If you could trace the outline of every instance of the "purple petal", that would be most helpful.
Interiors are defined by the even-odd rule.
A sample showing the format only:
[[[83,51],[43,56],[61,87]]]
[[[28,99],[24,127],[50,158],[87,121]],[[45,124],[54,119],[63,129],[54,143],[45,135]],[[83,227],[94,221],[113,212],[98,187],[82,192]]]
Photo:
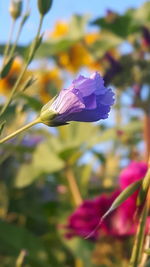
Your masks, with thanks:
[[[44,111],[43,119],[41,113],[41,117],[45,123],[52,126],[56,126],[64,124],[68,121],[82,121],[89,122],[96,121],[107,118],[109,113],[110,109],[114,102],[114,94],[111,89],[104,88],[104,83],[102,78],[99,73],[96,72],[88,78],[80,75],[79,77],[72,82],[71,86],[67,89],[63,89],[55,99],[51,102],[44,106],[43,113]],[[50,115],[50,120],[45,119],[45,113],[47,109]],[[51,118],[53,111],[55,116]]]
[[[68,117],[68,115],[73,113],[80,112],[83,108],[84,110],[85,106],[83,102],[81,102],[81,99],[75,94],[71,91],[65,89],[63,90],[62,90],[56,99],[52,104],[50,108],[52,110],[59,114],[57,117],[58,120],[60,121],[61,118],[61,121],[66,121],[66,114]]]
[[[96,101],[96,97],[94,93],[91,95],[83,98],[85,106],[85,109],[95,109],[97,105]]]
[[[69,116],[67,118],[68,121],[81,121],[88,122],[97,121],[101,119],[106,119],[110,110],[111,105],[114,103],[114,97],[113,99],[114,93],[110,90],[108,90],[104,96],[98,95],[96,97],[96,108],[94,104],[94,109],[90,109],[88,105],[85,104],[85,109],[75,114],[69,114]],[[90,103],[90,97],[92,96],[90,96],[87,98],[89,103]],[[82,99],[85,100],[85,99],[86,98]]]
[[[108,90],[105,94],[100,96],[99,99],[100,103],[104,105],[113,105],[114,103],[114,94],[111,89],[108,89]]]
[[[68,116],[67,120],[70,121],[77,121],[92,122],[97,121],[101,119],[106,119],[108,116],[109,110],[110,112],[110,106],[108,105],[101,105],[101,107],[97,107],[96,109],[92,110],[88,110],[86,109],[78,113],[70,114],[72,115]]]
[[[79,90],[82,94],[83,98],[84,97],[91,95],[92,93],[99,94],[104,94],[106,92],[106,88],[104,86],[104,82],[101,76],[96,72],[88,78],[85,77],[81,75],[76,79],[72,82],[72,84],[69,88],[69,90],[73,90],[75,88]]]

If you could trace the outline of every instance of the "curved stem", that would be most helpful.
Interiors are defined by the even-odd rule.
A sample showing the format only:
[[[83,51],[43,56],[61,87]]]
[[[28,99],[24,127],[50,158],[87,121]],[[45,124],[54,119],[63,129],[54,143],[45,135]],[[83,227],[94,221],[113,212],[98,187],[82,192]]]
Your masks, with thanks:
[[[76,180],[73,173],[71,168],[69,167],[67,167],[66,170],[65,175],[66,173],[66,177],[69,185],[69,188],[73,197],[73,198],[75,205],[76,206],[77,206],[81,205],[83,201],[79,190],[78,186],[76,182]]]
[[[3,113],[4,113],[11,102],[15,93],[17,90],[20,83],[22,79],[23,78],[28,66],[28,61],[24,66],[18,78],[18,79],[15,84],[14,87],[13,87],[9,97],[7,100],[0,113],[0,115],[1,117]]]
[[[137,267],[141,259],[142,249],[143,249],[144,237],[145,232],[146,220],[148,213],[148,207],[146,202],[142,212],[140,219],[138,228],[137,233],[136,235],[134,244],[130,261],[130,265],[128,266],[133,267]]]
[[[145,148],[145,157],[146,161],[147,161],[150,155],[150,114],[147,114],[146,112],[144,119],[144,132]]]
[[[140,265],[139,266],[139,267],[143,267],[147,264],[146,263],[148,257],[148,254],[144,252],[148,249],[149,249],[150,241],[150,235],[149,230],[147,236],[146,234],[144,249],[142,256]]]
[[[8,99],[2,109],[0,113],[0,115],[1,117],[3,113],[4,113],[11,102],[18,88],[20,83],[23,78],[28,66],[30,63],[31,59],[33,56],[35,51],[35,47],[33,47],[32,52],[31,50],[30,56],[24,66],[14,86],[12,89],[12,90]],[[43,20],[43,16],[41,16],[39,25],[36,37],[35,36],[35,40],[37,39],[40,33],[40,32],[42,25]]]
[[[10,55],[9,53],[10,59],[11,57],[15,51],[19,38],[23,27],[23,18],[21,22],[22,23],[20,23],[18,31],[16,37],[15,41],[10,51]]]
[[[27,1],[26,10],[23,16],[22,17],[18,30],[18,32],[17,32],[15,41],[12,47],[9,55],[10,57],[11,59],[11,57],[15,51],[19,38],[24,25],[24,19],[26,15],[29,10],[29,0]]]
[[[15,24],[16,20],[12,19],[12,21],[9,35],[8,39],[7,44],[4,51],[4,62],[6,58],[8,53],[11,41],[14,31]]]
[[[0,144],[1,144],[11,139],[20,133],[28,129],[34,125],[35,125],[41,122],[41,121],[38,117],[37,119],[29,123],[21,128],[17,130],[11,134],[7,136],[0,140]]]

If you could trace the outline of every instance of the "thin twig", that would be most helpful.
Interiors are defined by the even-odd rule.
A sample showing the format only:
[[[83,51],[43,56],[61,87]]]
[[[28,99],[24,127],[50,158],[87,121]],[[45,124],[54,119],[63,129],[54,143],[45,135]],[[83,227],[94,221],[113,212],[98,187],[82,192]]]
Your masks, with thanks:
[[[83,201],[78,187],[77,183],[72,170],[71,167],[67,167],[65,171],[66,176],[68,183],[71,194],[72,194],[75,205],[77,206],[81,205]]]

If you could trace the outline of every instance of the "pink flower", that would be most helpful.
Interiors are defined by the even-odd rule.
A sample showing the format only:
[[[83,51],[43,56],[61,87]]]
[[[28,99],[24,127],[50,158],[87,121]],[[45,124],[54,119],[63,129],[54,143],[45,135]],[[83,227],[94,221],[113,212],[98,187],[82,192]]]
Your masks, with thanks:
[[[120,205],[116,210],[106,217],[104,221],[100,225],[100,221],[102,217],[108,210],[115,199],[124,189],[132,183],[140,179],[144,178],[147,170],[147,164],[143,162],[138,162],[132,161],[129,166],[122,170],[119,179],[120,189],[116,191],[109,195],[104,194],[91,200],[85,200],[82,205],[75,210],[72,215],[68,218],[67,231],[66,237],[70,238],[74,236],[86,237],[86,236],[90,235],[90,239],[95,240],[99,238],[100,234],[103,234],[120,238],[129,236],[135,234],[137,227],[138,223],[138,219],[135,215],[136,209],[136,202],[138,191],[136,192]],[[149,217],[147,220],[147,231],[150,221]]]
[[[119,182],[121,190],[125,189],[128,186],[132,183],[141,179],[144,178],[145,175],[147,171],[148,167],[146,163],[142,162],[140,162],[132,161],[126,168],[121,171],[119,178]]]
[[[95,240],[99,238],[100,234],[113,236],[118,237],[124,237],[135,233],[136,228],[137,224],[134,220],[133,216],[128,217],[126,211],[124,204],[117,209],[105,218],[101,225],[100,220],[110,207],[113,202],[120,192],[119,190],[118,190],[109,195],[104,194],[91,200],[85,200],[81,206],[76,209],[68,219],[68,223],[66,227],[67,231],[66,237],[71,238],[75,236],[79,236],[83,238],[89,235],[91,240]],[[135,210],[135,206],[131,206],[133,207],[129,210],[133,214]]]

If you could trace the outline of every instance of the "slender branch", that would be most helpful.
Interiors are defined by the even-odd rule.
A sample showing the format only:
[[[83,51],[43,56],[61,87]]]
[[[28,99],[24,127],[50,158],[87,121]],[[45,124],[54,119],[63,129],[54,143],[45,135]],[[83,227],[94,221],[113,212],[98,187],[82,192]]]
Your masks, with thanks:
[[[28,14],[29,10],[29,0],[28,0],[26,6],[26,10],[24,14],[22,16],[20,24],[16,35],[16,38],[12,47],[10,51],[9,56],[11,58],[15,51],[18,41],[24,25],[25,21],[25,16]]]
[[[144,119],[144,132],[145,148],[145,157],[146,161],[147,161],[150,155],[150,114],[147,114],[146,112]]]
[[[25,259],[27,255],[27,251],[23,249],[23,251],[22,249],[17,259],[16,264],[15,266],[18,267],[23,267],[24,265]]]
[[[69,188],[73,198],[75,205],[76,206],[80,206],[78,205],[82,204],[83,201],[79,190],[78,186],[76,182],[76,180],[73,173],[72,169],[69,167],[67,167],[65,171],[66,177],[68,182]]]
[[[28,129],[34,125],[35,125],[41,122],[39,118],[37,118],[37,119],[31,122],[17,130],[11,134],[7,136],[0,140],[0,144],[1,144],[11,139],[20,133]]]
[[[16,20],[12,19],[12,21],[9,35],[8,39],[4,52],[4,63],[5,61],[5,60],[9,51],[11,40],[14,32],[15,24]]]
[[[141,259],[142,249],[143,249],[144,237],[145,230],[146,220],[148,213],[148,207],[146,202],[142,212],[140,219],[138,228],[137,233],[136,235],[134,244],[130,261],[130,265],[128,266],[133,267],[137,267]]]
[[[18,88],[20,83],[23,78],[28,66],[30,63],[32,57],[33,57],[35,51],[35,47],[34,45],[31,51],[30,56],[24,66],[14,86],[12,89],[12,90],[8,99],[2,109],[0,113],[0,115],[1,117],[3,113],[4,113],[11,102]],[[43,20],[43,16],[41,16],[39,25],[37,33],[35,40],[37,39],[40,33],[40,32],[42,25]]]
[[[148,232],[147,236],[146,234],[144,249],[141,260],[141,262],[139,266],[140,267],[144,267],[146,263],[147,259],[149,255],[146,253],[145,254],[145,250],[147,250],[149,248],[150,244],[150,232]]]
[[[22,20],[19,26],[15,41],[10,51],[10,55],[9,53],[10,59],[11,57],[15,51],[17,45],[21,32],[23,28],[24,23],[23,22],[23,17]]]

